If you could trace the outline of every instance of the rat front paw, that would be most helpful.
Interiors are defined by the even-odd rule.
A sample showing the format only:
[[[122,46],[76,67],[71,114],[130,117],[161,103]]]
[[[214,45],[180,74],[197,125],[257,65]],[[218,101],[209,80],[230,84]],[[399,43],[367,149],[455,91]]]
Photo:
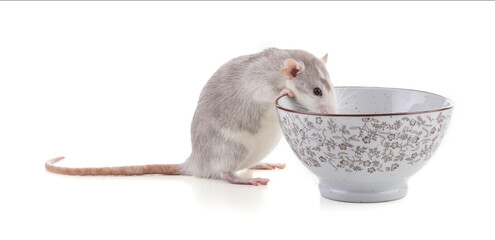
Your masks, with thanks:
[[[293,91],[287,88],[285,88],[282,90],[281,91],[278,96],[279,97],[286,95],[288,95],[290,97],[294,97],[295,95]]]

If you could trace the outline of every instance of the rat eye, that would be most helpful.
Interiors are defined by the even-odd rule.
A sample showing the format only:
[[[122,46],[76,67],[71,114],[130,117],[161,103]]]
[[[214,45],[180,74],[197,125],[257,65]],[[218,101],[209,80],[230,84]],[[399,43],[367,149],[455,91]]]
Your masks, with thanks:
[[[322,92],[320,88],[314,88],[313,93],[317,96],[322,96]]]

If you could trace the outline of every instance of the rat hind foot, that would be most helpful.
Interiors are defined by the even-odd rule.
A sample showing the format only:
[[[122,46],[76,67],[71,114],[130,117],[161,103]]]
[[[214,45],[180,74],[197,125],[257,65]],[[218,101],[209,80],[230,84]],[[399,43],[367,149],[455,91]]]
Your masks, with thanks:
[[[267,170],[280,169],[284,169],[286,165],[287,164],[275,163],[260,163],[256,165],[250,168],[250,169],[255,170]]]
[[[221,174],[221,178],[232,184],[241,184],[258,186],[261,185],[267,185],[269,179],[263,178],[241,178],[236,176],[231,172],[225,172]]]

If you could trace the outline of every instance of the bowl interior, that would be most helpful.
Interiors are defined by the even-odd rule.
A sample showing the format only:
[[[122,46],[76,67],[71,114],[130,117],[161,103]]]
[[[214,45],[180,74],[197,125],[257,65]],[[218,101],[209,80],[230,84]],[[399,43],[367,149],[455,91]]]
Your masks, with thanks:
[[[336,87],[335,89],[339,114],[353,115],[372,114],[388,114],[409,113],[435,111],[452,107],[452,102],[448,99],[442,96],[435,94],[421,91],[404,89],[369,87]],[[287,97],[282,97],[277,101],[278,106],[288,110],[306,112],[308,111],[296,103],[296,99]]]

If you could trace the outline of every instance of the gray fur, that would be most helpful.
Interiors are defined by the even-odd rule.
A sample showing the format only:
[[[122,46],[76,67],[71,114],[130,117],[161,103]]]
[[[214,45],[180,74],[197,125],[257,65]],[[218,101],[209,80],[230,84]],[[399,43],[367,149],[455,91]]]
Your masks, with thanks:
[[[244,56],[233,59],[222,66],[214,73],[203,89],[192,121],[191,130],[192,153],[183,166],[183,173],[200,177],[219,178],[222,172],[234,172],[245,166],[243,162],[250,151],[256,151],[256,149],[249,149],[240,143],[227,138],[221,132],[224,127],[234,131],[245,131],[255,135],[259,130],[263,114],[270,108],[275,108],[274,102],[278,94],[286,85],[286,81],[280,73],[285,59],[292,58],[304,65],[304,70],[300,72],[295,80],[297,88],[304,93],[311,94],[314,87],[324,85],[329,89],[328,74],[322,60],[303,50],[283,50],[271,48],[258,53]],[[257,98],[264,88],[268,88],[270,93],[262,98]],[[317,68],[322,69],[327,79],[320,79]]]

